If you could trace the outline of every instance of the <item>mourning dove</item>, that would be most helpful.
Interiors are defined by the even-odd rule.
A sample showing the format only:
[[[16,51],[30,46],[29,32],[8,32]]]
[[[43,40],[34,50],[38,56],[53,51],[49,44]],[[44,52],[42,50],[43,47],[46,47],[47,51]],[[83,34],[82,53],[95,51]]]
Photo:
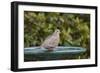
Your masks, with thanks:
[[[41,47],[49,50],[50,51],[51,51],[58,46],[60,40],[60,36],[59,33],[60,35],[60,30],[58,29],[56,29],[54,33],[47,37],[43,43],[42,43]]]

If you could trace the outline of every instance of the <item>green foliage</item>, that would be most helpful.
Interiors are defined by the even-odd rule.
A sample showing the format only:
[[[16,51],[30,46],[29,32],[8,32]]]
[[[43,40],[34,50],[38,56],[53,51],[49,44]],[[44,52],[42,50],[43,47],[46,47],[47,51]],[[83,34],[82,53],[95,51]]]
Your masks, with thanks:
[[[78,46],[82,47],[87,48],[88,56],[86,54],[87,58],[89,56],[90,46],[90,15],[88,14],[81,14],[67,13],[51,12],[37,12],[25,11],[24,14],[24,47],[39,46],[40,46],[43,41],[44,41],[47,36],[53,33],[55,29],[60,29],[61,34],[60,35],[60,41],[59,46]]]

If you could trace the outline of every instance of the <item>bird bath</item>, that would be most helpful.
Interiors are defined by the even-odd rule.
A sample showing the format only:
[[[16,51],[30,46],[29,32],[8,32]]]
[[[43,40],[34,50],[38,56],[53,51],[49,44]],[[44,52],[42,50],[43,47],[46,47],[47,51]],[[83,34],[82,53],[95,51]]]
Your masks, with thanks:
[[[39,61],[52,60],[56,60],[69,59],[74,59],[78,56],[85,52],[87,50],[85,48],[79,47],[58,47],[56,48],[52,51],[48,51],[48,50],[44,48],[34,47],[30,47],[28,48],[24,48],[24,61]]]

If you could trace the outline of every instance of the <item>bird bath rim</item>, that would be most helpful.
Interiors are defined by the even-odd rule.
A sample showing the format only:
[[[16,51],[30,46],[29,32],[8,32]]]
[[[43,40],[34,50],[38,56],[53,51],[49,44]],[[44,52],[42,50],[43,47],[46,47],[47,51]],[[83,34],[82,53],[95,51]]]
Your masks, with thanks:
[[[51,53],[56,53],[54,52],[59,53],[79,53],[87,51],[86,50],[86,48],[78,47],[67,47],[59,46],[54,49],[53,50],[53,51],[48,52]],[[24,53],[27,54],[41,53],[45,53],[48,49],[37,47],[26,47],[28,48],[24,48]]]

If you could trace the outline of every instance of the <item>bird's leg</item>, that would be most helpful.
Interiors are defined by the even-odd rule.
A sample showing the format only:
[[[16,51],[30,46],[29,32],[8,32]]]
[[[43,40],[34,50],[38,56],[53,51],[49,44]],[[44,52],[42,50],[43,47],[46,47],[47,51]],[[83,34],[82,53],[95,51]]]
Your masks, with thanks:
[[[53,51],[53,48],[48,48],[48,51]]]

